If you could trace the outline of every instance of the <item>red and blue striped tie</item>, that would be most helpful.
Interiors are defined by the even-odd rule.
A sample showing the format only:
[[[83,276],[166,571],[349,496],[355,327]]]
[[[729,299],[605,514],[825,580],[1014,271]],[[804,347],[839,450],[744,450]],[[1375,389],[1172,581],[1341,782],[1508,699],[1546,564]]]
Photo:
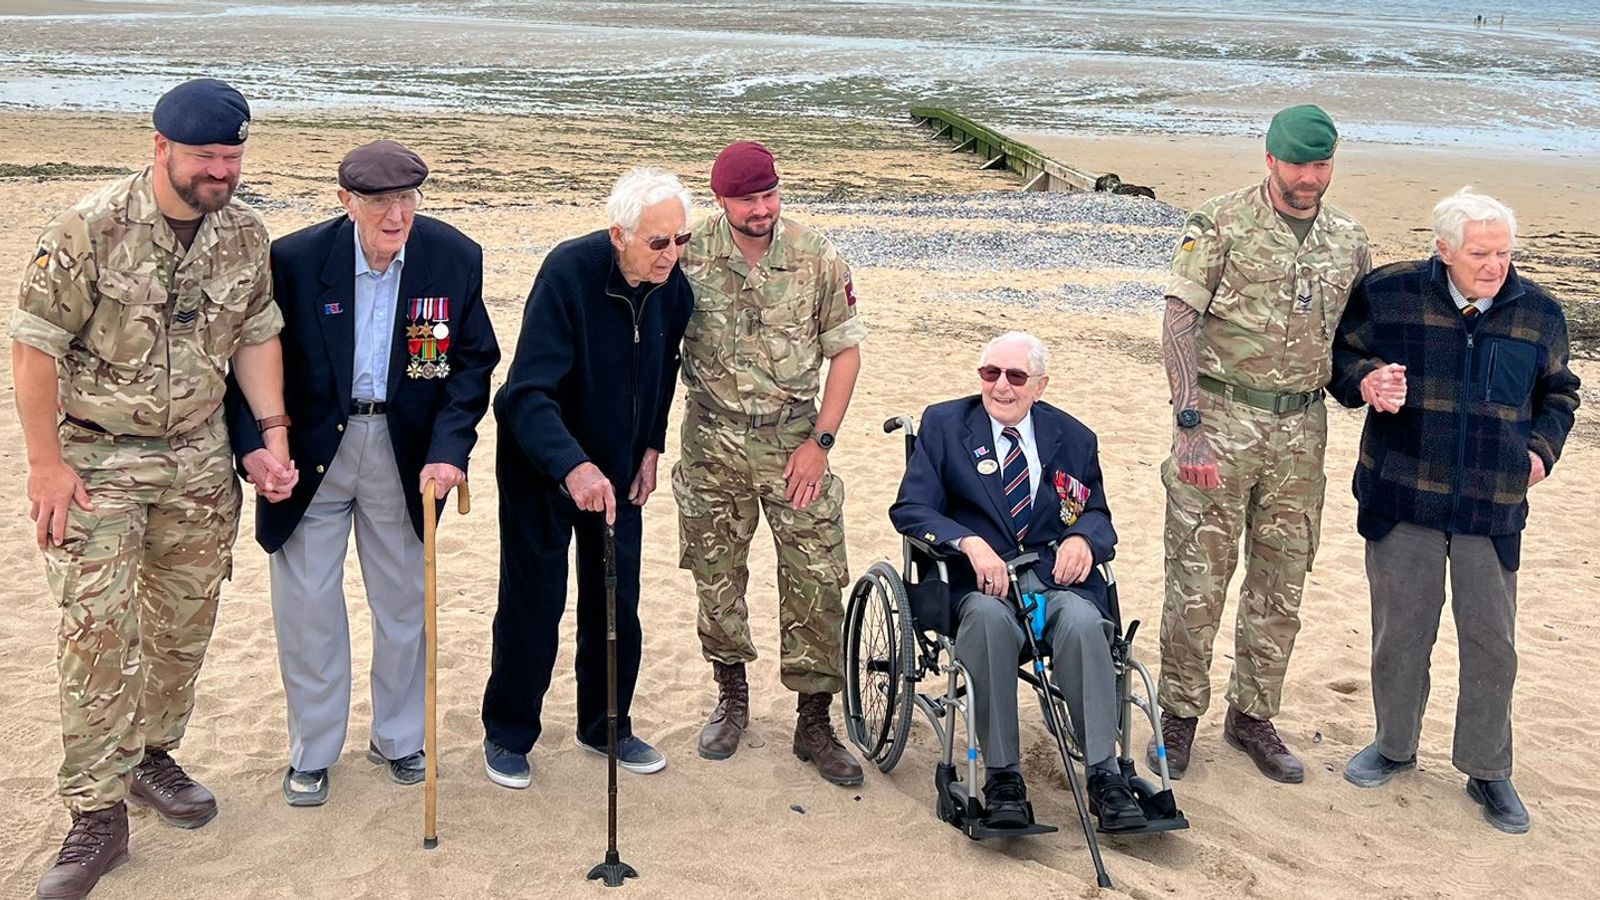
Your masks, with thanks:
[[[1002,467],[1002,479],[1006,501],[1010,511],[1010,516],[1017,541],[1022,542],[1028,530],[1028,522],[1031,517],[1032,493],[1029,481],[1027,459],[1022,449],[1020,432],[1013,426],[1005,426],[1000,434],[1011,443]]]

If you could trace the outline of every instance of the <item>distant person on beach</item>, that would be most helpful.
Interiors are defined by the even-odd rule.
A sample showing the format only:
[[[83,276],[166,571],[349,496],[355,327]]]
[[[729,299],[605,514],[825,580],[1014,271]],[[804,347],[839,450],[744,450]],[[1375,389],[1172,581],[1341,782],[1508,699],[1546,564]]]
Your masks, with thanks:
[[[542,706],[556,662],[560,621],[568,601],[568,550],[576,537],[576,738],[579,745],[601,756],[607,755],[607,625],[604,556],[606,528],[614,528],[617,572],[617,733],[619,766],[644,775],[664,769],[667,758],[633,730],[630,711],[641,662],[642,634],[639,616],[642,508],[654,493],[680,359],[680,346],[694,298],[677,261],[689,238],[690,195],[674,175],[658,169],[636,168],[618,178],[606,206],[610,227],[564,242],[548,252],[532,287],[511,367],[494,403],[498,431],[496,476],[500,492],[500,578],[491,667],[482,705],[486,772],[492,782],[514,789],[528,788],[533,774],[526,757],[542,733]]]
[[[929,406],[889,517],[902,534],[960,551],[949,565],[956,657],[967,668],[976,735],[985,758],[984,824],[992,828],[1019,828],[1029,824],[1018,727],[1018,661],[1027,640],[1012,603],[1007,562],[1026,552],[1039,553],[1039,563],[1016,573],[1021,591],[1046,598],[1041,640],[1052,654],[1054,678],[1068,707],[1077,745],[1083,748],[1091,806],[1105,831],[1123,831],[1144,828],[1147,820],[1115,758],[1119,711],[1115,668],[1104,628],[1110,615],[1106,581],[1096,566],[1113,558],[1117,539],[1104,489],[1096,434],[1072,416],[1040,399],[1049,383],[1047,348],[1031,333],[1007,332],[983,347],[977,372],[979,393]]]
[[[242,499],[230,459],[223,409],[225,378],[231,367],[264,450],[250,465],[249,476],[266,499],[280,502],[296,483],[286,428],[279,332],[284,324],[270,293],[267,232],[259,215],[235,199],[251,116],[245,97],[222,81],[203,79],[179,84],[154,106],[154,165],[86,196],[48,225],[27,268],[11,327],[16,401],[28,451],[28,494],[53,598],[61,610],[58,662],[64,757],[58,789],[74,820],[59,855],[38,883],[38,898],[83,898],[104,873],[128,860],[128,801],[151,808],[166,824],[188,829],[204,826],[217,814],[217,800],[173,759],[192,711],[197,679],[215,622],[221,585],[229,576]]]
[[[348,151],[337,168],[338,199],[345,212],[274,241],[271,250],[273,295],[285,321],[283,336],[291,451],[306,471],[287,502],[256,505],[256,541],[268,553],[274,626],[287,707],[289,758],[280,789],[287,805],[320,806],[330,797],[330,769],[345,747],[351,698],[351,651],[343,581],[352,527],[373,627],[370,680],[373,717],[366,757],[398,785],[423,781],[425,659],[422,489],[431,478],[440,498],[465,480],[477,425],[488,407],[490,374],[501,356],[482,297],[482,250],[449,224],[417,213],[429,167],[416,153],[393,141],[379,140]],[[236,389],[229,394],[233,451],[246,462],[261,446]]]
[[[1367,235],[1358,223],[1321,200],[1331,181],[1338,131],[1327,114],[1315,105],[1299,105],[1276,113],[1265,137],[1267,177],[1259,184],[1209,200],[1188,218],[1175,249],[1163,331],[1163,346],[1175,417],[1173,452],[1161,469],[1167,496],[1159,703],[1170,771],[1179,778],[1188,767],[1198,718],[1210,706],[1212,649],[1243,534],[1247,568],[1240,591],[1224,738],[1273,780],[1298,784],[1304,776],[1302,763],[1283,743],[1272,721],[1280,709],[1284,679],[1297,632],[1303,584],[1315,556],[1325,485],[1326,410],[1321,396],[1331,374],[1330,342],[1354,283],[1371,268]]]
[[[1429,668],[1448,582],[1458,638],[1460,668],[1452,763],[1468,777],[1466,790],[1492,826],[1508,833],[1526,833],[1530,817],[1510,781],[1513,766],[1511,709],[1516,672],[1515,623],[1521,536],[1529,511],[1530,489],[1547,478],[1559,458],[1579,404],[1579,379],[1569,368],[1568,331],[1560,303],[1546,291],[1518,273],[1511,261],[1518,223],[1506,205],[1467,188],[1441,201],[1433,210],[1436,255],[1426,260],[1390,264],[1373,272],[1356,288],[1336,335],[1331,393],[1346,407],[1369,406],[1354,478],[1358,531],[1365,540],[1373,626],[1371,672],[1377,738],[1348,762],[1344,778],[1361,787],[1379,787],[1401,770],[1414,768],[1430,685]]]
[[[763,508],[776,546],[781,683],[798,695],[793,751],[834,785],[861,784],[862,768],[837,739],[828,716],[832,697],[843,688],[842,589],[849,581],[843,523],[844,484],[827,463],[855,386],[866,327],[858,312],[849,268],[826,237],[781,215],[780,185],[772,154],[760,143],[741,141],[725,147],[712,165],[711,184],[720,211],[697,225],[683,262],[696,296],[694,315],[685,336],[683,374],[688,399],[672,486],[679,508],[681,566],[692,571],[698,594],[700,640],[719,690],[718,702],[700,736],[699,755],[722,760],[734,754],[749,720],[746,665],[758,656],[750,634],[746,591],[748,550]],[[825,358],[829,363],[825,385],[820,376]]]

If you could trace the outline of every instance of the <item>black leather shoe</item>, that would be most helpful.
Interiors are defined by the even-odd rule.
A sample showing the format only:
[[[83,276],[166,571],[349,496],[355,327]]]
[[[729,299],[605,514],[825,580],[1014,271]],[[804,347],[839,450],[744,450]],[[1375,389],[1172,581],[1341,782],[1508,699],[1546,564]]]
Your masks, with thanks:
[[[1483,808],[1483,816],[1493,827],[1510,834],[1522,834],[1530,830],[1530,817],[1509,779],[1495,780],[1482,780],[1469,777],[1466,788],[1467,794]]]
[[[1088,783],[1088,789],[1091,811],[1098,817],[1101,829],[1110,832],[1141,829],[1148,824],[1145,816],[1125,778],[1119,773],[1115,774],[1101,771],[1091,771]]]
[[[1414,755],[1407,760],[1399,761],[1388,758],[1382,754],[1374,743],[1366,747],[1351,758],[1344,769],[1344,779],[1357,786],[1365,788],[1375,788],[1388,782],[1394,774],[1401,771],[1415,768],[1416,761]]]
[[[997,772],[989,777],[984,787],[984,799],[985,813],[983,824],[990,828],[1000,829],[1009,828],[1023,828],[1030,824],[1026,802],[1026,786],[1020,773],[1008,772]]]

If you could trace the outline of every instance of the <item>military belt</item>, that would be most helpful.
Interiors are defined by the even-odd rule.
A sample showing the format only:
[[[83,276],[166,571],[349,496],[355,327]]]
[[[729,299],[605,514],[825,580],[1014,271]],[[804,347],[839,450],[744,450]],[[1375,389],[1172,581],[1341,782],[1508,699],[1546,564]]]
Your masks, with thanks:
[[[1199,386],[1211,393],[1226,397],[1249,406],[1281,415],[1304,410],[1321,398],[1323,391],[1319,389],[1297,393],[1280,393],[1244,387],[1227,383],[1202,374],[1198,380]]]
[[[814,401],[808,400],[794,402],[773,413],[763,414],[751,414],[740,411],[728,410],[700,397],[691,395],[691,399],[704,410],[715,417],[723,420],[746,425],[750,428],[769,427],[779,425],[814,414],[817,410]]]

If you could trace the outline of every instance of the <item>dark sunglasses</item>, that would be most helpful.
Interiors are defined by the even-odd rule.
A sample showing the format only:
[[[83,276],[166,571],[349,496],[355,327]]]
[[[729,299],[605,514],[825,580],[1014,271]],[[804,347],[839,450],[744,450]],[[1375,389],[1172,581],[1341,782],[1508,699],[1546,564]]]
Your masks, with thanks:
[[[995,383],[1003,374],[1011,386],[1018,387],[1023,386],[1033,376],[1024,370],[1016,369],[1003,369],[993,365],[979,366],[978,373],[981,379],[987,383]]]
[[[691,240],[691,232],[684,232],[672,237],[662,236],[650,239],[647,244],[650,250],[658,252],[666,250],[670,243],[682,247]]]

